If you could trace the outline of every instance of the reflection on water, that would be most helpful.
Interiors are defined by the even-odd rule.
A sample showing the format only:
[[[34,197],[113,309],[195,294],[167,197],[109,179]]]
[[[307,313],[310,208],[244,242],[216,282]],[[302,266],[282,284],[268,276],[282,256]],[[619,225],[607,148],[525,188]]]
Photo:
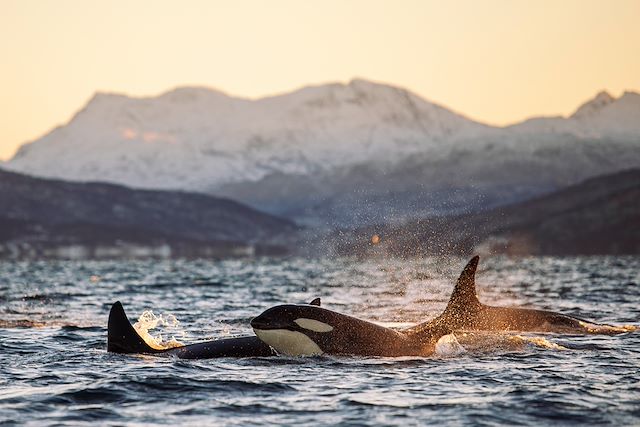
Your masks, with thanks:
[[[271,260],[0,263],[0,419],[20,424],[69,424],[73,423],[235,425],[330,425],[515,424],[585,423],[638,424],[640,393],[640,332],[612,336],[581,336],[460,332],[442,339],[435,358],[372,358],[338,357],[183,360],[165,357],[106,354],[106,320],[111,303],[121,299],[132,321],[151,309],[157,316],[144,315],[140,320],[154,338],[175,339],[187,343],[224,336],[250,334],[249,319],[272,305],[285,302],[304,302],[320,296],[328,308],[398,327],[426,320],[443,310],[455,279],[467,260],[450,257],[421,260]],[[481,263],[477,281],[481,301],[498,305],[514,305],[554,310],[592,320],[623,325],[640,323],[640,261],[636,258],[488,258]]]

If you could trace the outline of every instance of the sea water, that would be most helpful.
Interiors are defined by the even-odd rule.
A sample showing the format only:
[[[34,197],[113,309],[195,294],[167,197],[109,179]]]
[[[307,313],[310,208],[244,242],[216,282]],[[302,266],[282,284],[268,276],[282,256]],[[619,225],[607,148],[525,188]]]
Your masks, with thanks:
[[[325,307],[394,327],[408,326],[432,318],[444,309],[455,280],[467,260],[459,258],[395,259],[289,259],[133,261],[93,261],[0,262],[0,424],[7,425],[274,425],[415,425],[438,424],[471,425],[525,424],[538,425],[591,424],[640,425],[640,332],[611,336],[520,333],[516,334],[458,333],[442,339],[435,356],[394,358],[322,356],[195,360],[106,353],[106,322],[111,303],[121,300],[129,317],[161,345],[172,342],[187,343],[252,333],[248,321],[270,306],[282,303],[302,303],[320,296]],[[640,260],[636,257],[584,257],[576,258],[482,258],[477,277],[478,295],[487,304],[548,309],[610,324],[640,324]]]

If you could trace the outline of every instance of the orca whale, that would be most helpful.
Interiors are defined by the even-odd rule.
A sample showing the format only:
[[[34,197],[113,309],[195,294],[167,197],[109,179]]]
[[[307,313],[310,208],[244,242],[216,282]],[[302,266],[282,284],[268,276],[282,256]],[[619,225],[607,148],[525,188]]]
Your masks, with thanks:
[[[402,356],[426,356],[433,353],[438,339],[452,332],[445,324],[436,324],[431,327],[425,325],[419,330],[410,330],[398,331],[361,319],[320,307],[290,304],[271,307],[252,320],[251,325],[257,337],[281,354],[292,356],[314,356],[323,354],[395,357]]]
[[[434,353],[436,344],[440,338],[452,332],[448,325],[441,323],[430,325],[428,321],[418,327],[404,330],[395,330],[361,319],[317,306],[294,304],[286,304],[270,308],[252,320],[251,325],[257,337],[281,354],[292,356],[312,356],[324,354],[392,357],[405,356],[427,356]]]
[[[160,354],[176,356],[183,359],[199,359],[223,357],[259,357],[272,356],[276,354],[271,347],[255,336],[248,336],[222,339],[198,343],[167,349],[156,349],[150,346],[137,332],[128,319],[121,303],[117,301],[111,306],[108,323],[107,351],[117,353]],[[316,298],[309,304],[318,307],[321,303],[320,298]]]
[[[442,324],[454,330],[511,331],[530,332],[548,332],[578,334],[598,334],[613,335],[631,331],[636,328],[594,323],[584,319],[551,311],[534,309],[499,307],[485,305],[480,302],[476,295],[475,276],[480,256],[475,256],[466,265],[455,286],[447,307],[441,315],[426,324],[414,327],[413,331],[418,334],[422,328],[430,329]]]
[[[279,353],[293,356],[330,354],[343,355],[384,356],[388,357],[403,356],[426,356],[432,354],[439,339],[445,335],[462,330],[544,332],[619,334],[633,329],[593,323],[579,318],[549,311],[517,308],[494,307],[481,304],[477,298],[475,287],[475,274],[479,259],[477,255],[470,260],[460,275],[447,306],[443,313],[434,319],[400,331],[388,328],[357,318],[316,306],[287,304],[271,307],[250,322],[255,334]]]

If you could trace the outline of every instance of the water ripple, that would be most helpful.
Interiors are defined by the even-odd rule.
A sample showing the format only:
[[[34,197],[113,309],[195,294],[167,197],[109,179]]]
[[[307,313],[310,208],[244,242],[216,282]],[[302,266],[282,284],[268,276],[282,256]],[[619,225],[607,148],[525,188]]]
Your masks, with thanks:
[[[106,320],[111,302],[121,300],[133,320],[145,310],[177,317],[186,342],[252,333],[247,321],[270,305],[285,302],[304,302],[320,296],[325,307],[382,322],[420,322],[441,312],[464,260],[431,258],[422,260],[289,259],[271,260],[88,262],[0,262],[0,425],[71,425],[95,423],[119,425],[352,425],[357,426],[447,424],[461,425],[640,424],[640,332],[612,336],[530,335],[516,346],[506,336],[477,334],[459,338],[467,352],[454,358],[388,358],[336,357],[181,360],[169,357],[109,354],[105,352]],[[546,258],[486,259],[477,280],[480,299],[494,304],[540,307],[614,323],[640,323],[640,259],[608,257]],[[553,349],[555,343],[567,350]]]

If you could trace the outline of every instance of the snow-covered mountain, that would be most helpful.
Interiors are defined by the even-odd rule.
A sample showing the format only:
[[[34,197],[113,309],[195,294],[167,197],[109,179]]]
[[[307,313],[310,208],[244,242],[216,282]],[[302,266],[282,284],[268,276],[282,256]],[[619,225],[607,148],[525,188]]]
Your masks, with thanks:
[[[153,98],[131,98],[123,95],[97,94],[68,124],[25,146],[4,167],[23,173],[79,181],[108,181],[141,188],[192,190],[228,196],[259,208],[309,224],[349,225],[464,210],[473,210],[519,200],[559,188],[599,174],[640,166],[640,94],[628,92],[616,99],[603,92],[579,108],[571,117],[536,118],[504,128],[491,127],[468,119],[401,88],[359,80],[348,83],[308,87],[287,94],[254,100],[237,98],[206,88],[180,88]]]
[[[603,91],[597,94],[596,97],[582,105],[569,118],[555,117],[530,119],[522,123],[511,126],[506,129],[512,132],[531,134],[553,133],[558,134],[569,134],[577,137],[606,139],[611,138],[633,138],[638,139],[640,135],[640,94],[633,92],[626,92],[618,99]]]
[[[272,173],[312,174],[336,167],[379,159],[400,158],[444,144],[448,139],[472,135],[487,128],[401,89],[356,79],[347,85],[335,84],[305,88],[288,94],[256,100],[239,99],[206,88],[180,88],[154,98],[132,98],[120,95],[98,94],[65,126],[56,129],[39,140],[23,146],[7,166],[13,170],[36,175],[74,180],[106,180],[136,187],[202,190],[226,183],[258,180]]]

